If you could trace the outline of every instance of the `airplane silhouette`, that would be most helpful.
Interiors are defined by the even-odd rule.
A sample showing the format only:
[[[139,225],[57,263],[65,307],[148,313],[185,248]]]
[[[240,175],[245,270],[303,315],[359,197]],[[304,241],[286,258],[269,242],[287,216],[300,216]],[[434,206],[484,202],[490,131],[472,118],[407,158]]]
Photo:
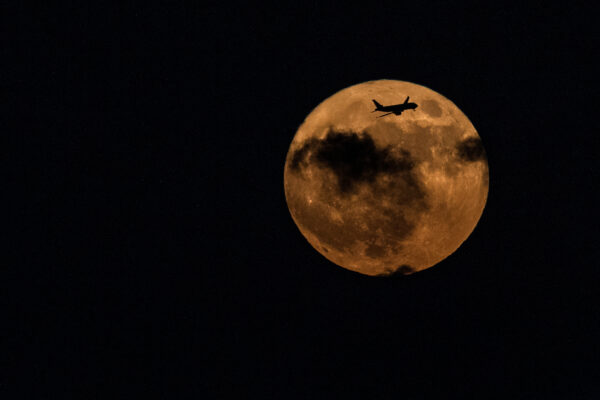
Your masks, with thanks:
[[[404,110],[411,109],[414,111],[419,106],[414,103],[409,103],[409,97],[408,95],[404,103],[394,105],[384,106],[379,103],[375,100],[372,100],[375,105],[376,109],[371,112],[381,111],[382,112],[389,111],[389,113],[382,115],[378,116],[377,118],[383,117],[391,114],[400,115]]]

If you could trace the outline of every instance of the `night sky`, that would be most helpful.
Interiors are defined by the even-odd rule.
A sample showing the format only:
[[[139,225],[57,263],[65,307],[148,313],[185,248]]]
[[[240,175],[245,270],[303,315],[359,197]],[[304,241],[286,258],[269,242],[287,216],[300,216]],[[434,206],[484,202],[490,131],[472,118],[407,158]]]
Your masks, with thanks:
[[[433,393],[439,398],[590,399],[600,396],[598,285],[598,200],[593,193],[598,181],[596,83],[597,26],[591,10],[552,2],[516,7],[435,2],[370,3],[360,8],[320,4],[272,7],[219,2],[212,5],[124,2],[113,9],[75,3],[60,10],[53,5],[12,7],[3,46],[2,90],[7,144],[2,149],[8,176],[5,180],[4,265],[0,276],[3,322],[0,398],[99,398],[305,399],[320,398],[420,398]],[[297,229],[287,209],[283,187],[283,169],[289,145],[300,123],[321,101],[347,86],[374,79],[400,79],[427,86],[453,101],[471,120],[482,140],[489,162],[490,186],[486,208],[473,233],[455,253],[433,268],[408,276],[375,279],[337,267],[314,250]]]

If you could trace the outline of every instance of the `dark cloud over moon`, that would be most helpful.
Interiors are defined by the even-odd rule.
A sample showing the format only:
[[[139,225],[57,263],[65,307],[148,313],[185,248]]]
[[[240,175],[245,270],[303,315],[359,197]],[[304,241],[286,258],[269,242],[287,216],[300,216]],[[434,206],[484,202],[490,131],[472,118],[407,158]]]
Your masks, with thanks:
[[[402,149],[389,146],[384,148],[377,148],[373,139],[367,132],[359,134],[352,132],[337,132],[331,129],[324,139],[312,139],[308,141],[299,149],[294,152],[291,159],[290,167],[296,171],[310,163],[322,168],[327,168],[334,172],[337,178],[340,191],[344,193],[352,191],[357,183],[373,183],[377,177],[386,174],[395,174],[403,172],[410,172],[414,166],[410,153]]]
[[[401,240],[409,236],[416,228],[412,216],[428,209],[426,194],[414,170],[415,162],[409,152],[397,146],[378,147],[369,133],[342,132],[331,129],[323,139],[312,138],[303,143],[301,147],[290,154],[288,168],[298,176],[311,182],[319,181],[327,182],[327,176],[334,180],[329,184],[320,185],[313,197],[314,202],[311,207],[302,207],[295,202],[304,200],[289,197],[292,212],[301,219],[304,227],[319,237],[322,243],[335,248],[349,248],[356,243],[365,243],[364,257],[379,259],[398,249]],[[361,211],[356,211],[352,216],[339,223],[323,223],[330,219],[330,210],[326,204],[335,203],[344,210],[347,206],[339,206],[340,202],[352,202],[352,195],[359,194]],[[379,231],[380,235],[374,237],[372,232]],[[328,175],[326,171],[333,172]]]

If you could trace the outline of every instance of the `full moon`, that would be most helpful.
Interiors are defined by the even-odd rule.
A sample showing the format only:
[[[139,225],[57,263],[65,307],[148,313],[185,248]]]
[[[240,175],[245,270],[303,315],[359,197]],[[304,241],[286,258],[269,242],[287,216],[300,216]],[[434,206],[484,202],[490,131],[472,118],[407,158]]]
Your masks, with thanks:
[[[473,231],[482,214],[488,196],[489,178],[487,158],[481,139],[470,121],[453,102],[429,88],[405,81],[391,80],[377,80],[361,83],[341,90],[319,104],[300,125],[290,145],[284,168],[284,187],[287,204],[292,217],[302,234],[314,248],[330,261],[344,268],[363,274],[374,276],[409,274],[434,266],[457,250]],[[405,110],[398,115],[375,111],[374,99],[383,106],[403,104],[408,95],[417,108]]]

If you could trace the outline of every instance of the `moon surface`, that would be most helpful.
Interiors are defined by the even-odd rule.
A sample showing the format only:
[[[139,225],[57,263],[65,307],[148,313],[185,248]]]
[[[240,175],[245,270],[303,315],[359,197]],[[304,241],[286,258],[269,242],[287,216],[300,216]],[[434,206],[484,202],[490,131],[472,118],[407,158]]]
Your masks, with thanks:
[[[412,273],[434,266],[454,252],[471,234],[482,214],[487,199],[489,183],[488,163],[481,139],[470,121],[453,102],[429,88],[409,82],[394,80],[377,80],[362,83],[343,89],[326,99],[309,114],[296,132],[288,151],[284,171],[284,189],[289,211],[300,231],[312,246],[330,261],[344,268],[366,275],[381,276]],[[372,98],[384,105],[401,104],[407,96],[419,106],[414,110],[405,110],[402,114],[376,118],[381,112],[373,113]]]

